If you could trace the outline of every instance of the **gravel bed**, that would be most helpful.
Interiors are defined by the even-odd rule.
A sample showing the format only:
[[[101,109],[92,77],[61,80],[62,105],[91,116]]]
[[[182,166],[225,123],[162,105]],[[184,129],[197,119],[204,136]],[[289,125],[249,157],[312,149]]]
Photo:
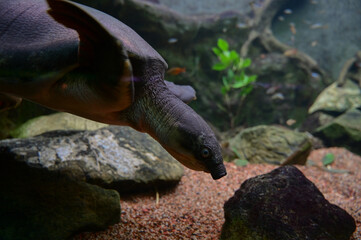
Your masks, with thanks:
[[[142,239],[218,239],[224,219],[223,205],[225,201],[229,199],[240,186],[242,182],[251,177],[269,172],[277,166],[261,164],[239,167],[231,163],[226,163],[228,175],[218,181],[214,181],[209,174],[187,170],[179,185],[175,189],[161,192],[156,191],[143,194],[121,196],[122,219],[120,223],[109,227],[107,230],[93,233],[83,233],[76,236],[72,240],[117,239],[131,240]],[[353,154],[342,148],[328,148],[313,151],[309,158],[319,166],[297,166],[301,171],[316,185],[328,200],[344,209],[356,219],[357,229],[351,240],[361,239],[361,157]],[[321,160],[326,153],[334,153],[335,161],[331,166],[332,168],[349,170],[349,173],[332,173],[320,168]]]

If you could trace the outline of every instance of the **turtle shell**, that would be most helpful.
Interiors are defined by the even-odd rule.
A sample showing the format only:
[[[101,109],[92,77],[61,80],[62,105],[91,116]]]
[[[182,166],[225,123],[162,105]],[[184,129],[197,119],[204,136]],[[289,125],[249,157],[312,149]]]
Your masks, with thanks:
[[[95,9],[82,5],[83,9],[89,12],[91,16],[92,16],[97,20],[115,37],[121,41],[128,54],[130,58],[135,58],[143,60],[160,60],[164,65],[167,69],[167,65],[164,59],[160,56],[158,52],[156,51],[141,37],[132,29],[120,21],[111,16],[104,13]]]
[[[9,81],[13,83],[16,81],[24,82],[42,79],[43,75],[53,71],[69,70],[71,66],[78,63],[79,59],[79,49],[80,41],[78,32],[54,20],[48,13],[49,7],[45,0],[2,0],[0,3],[0,82]],[[89,7],[79,4],[75,4],[85,11],[97,21],[110,33],[121,42],[130,59],[134,58],[146,61],[155,60],[162,62],[165,70],[167,65],[164,59],[142,38],[134,31],[123,23],[111,16]]]

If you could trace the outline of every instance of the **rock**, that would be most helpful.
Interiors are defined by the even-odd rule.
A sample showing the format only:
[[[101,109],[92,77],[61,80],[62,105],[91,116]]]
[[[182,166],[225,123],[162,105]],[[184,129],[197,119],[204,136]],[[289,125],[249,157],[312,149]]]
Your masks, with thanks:
[[[37,104],[24,100],[23,100],[19,107],[6,111],[0,113],[0,139],[12,137],[11,134],[13,131],[25,122],[38,116],[54,113],[54,111],[46,108]]]
[[[360,150],[361,142],[361,109],[355,108],[349,110],[343,114],[334,119],[327,124],[322,126],[317,129],[314,134],[318,137],[322,138],[325,143],[330,146],[340,146],[348,148],[351,151],[360,155],[361,155],[361,148]]]
[[[108,226],[120,222],[120,201],[119,194],[114,190],[108,190],[83,182],[75,181],[56,171],[49,171],[39,166],[28,166],[32,164],[25,161],[26,154],[22,155],[17,155],[8,148],[2,145],[0,157],[0,240],[62,240],[69,239],[72,235],[81,231],[92,231],[104,229]]]
[[[120,192],[138,191],[146,189],[154,189],[154,187],[170,186],[178,183],[183,174],[183,168],[181,164],[170,156],[158,143],[149,136],[135,131],[127,127],[121,127],[113,126],[93,131],[86,131],[82,132],[72,131],[58,131],[46,133],[35,137],[24,139],[12,139],[0,141],[0,157],[5,151],[17,157],[16,158],[30,166],[47,169],[49,171],[55,171],[69,176],[80,181],[84,181],[108,188],[113,188]]]
[[[260,126],[244,129],[236,136],[229,140],[230,150],[236,150],[242,158],[252,163],[288,164],[305,164],[308,156],[312,148],[312,145],[307,134],[298,132],[281,127],[260,125]]]
[[[269,173],[246,180],[236,192],[234,196],[227,201],[224,206],[225,216],[225,222],[222,228],[221,237],[222,240],[240,239],[245,240],[261,240],[265,239],[280,240],[302,240],[306,239],[339,240],[348,240],[356,228],[355,221],[347,212],[335,205],[328,202],[314,184],[307,179],[298,169],[292,166],[286,166],[275,169]]]
[[[309,113],[311,114],[303,124],[302,129],[309,131],[322,139],[327,146],[343,146],[356,153],[361,154],[360,146],[361,138],[360,124],[361,120],[360,110],[361,108],[361,82],[361,70],[357,67],[361,57],[361,52],[357,52],[356,56],[346,62],[340,75],[337,81],[332,84],[323,91],[321,93],[309,109]]]
[[[336,82],[332,84],[324,90],[322,91],[308,111],[310,115],[311,114],[317,111],[330,112],[342,113],[352,108],[356,108],[361,106],[361,90],[358,84],[348,79],[343,86],[338,86],[338,83]]]
[[[107,126],[65,113],[58,113],[53,115],[36,118],[26,123],[17,130],[16,135],[29,138],[23,139],[9,139],[0,141],[0,226],[0,239],[67,239],[72,235],[80,231],[91,231],[103,229],[120,221],[120,213],[119,194],[113,190],[106,190],[100,187],[112,188],[120,192],[138,191],[171,186],[179,182],[183,174],[183,166],[175,160],[155,141],[150,136],[135,131],[130,128],[113,126],[93,131],[79,131],[79,129],[94,129]]]
[[[62,113],[57,113],[49,115],[37,117],[28,121],[12,132],[12,137],[17,138],[25,138],[38,135],[46,132],[58,130],[90,130],[88,131],[94,130],[108,126],[109,125],[90,120],[74,115],[68,113],[60,112]]]

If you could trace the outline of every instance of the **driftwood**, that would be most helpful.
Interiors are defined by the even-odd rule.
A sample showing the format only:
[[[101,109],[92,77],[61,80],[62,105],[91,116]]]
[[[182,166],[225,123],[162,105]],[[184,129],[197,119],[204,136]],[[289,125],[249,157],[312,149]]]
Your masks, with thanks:
[[[345,83],[347,79],[348,78],[349,78],[357,82],[359,82],[358,83],[361,89],[361,51],[358,51],[355,55],[355,56],[346,61],[343,67],[337,80],[337,86],[342,87]]]
[[[320,68],[316,61],[310,56],[279,41],[273,34],[271,30],[271,24],[273,19],[275,15],[283,5],[289,1],[286,0],[282,1],[266,1],[264,7],[260,11],[256,12],[255,22],[246,42],[242,46],[240,55],[244,57],[248,55],[249,50],[252,46],[252,44],[256,41],[261,44],[264,49],[269,53],[273,52],[277,52],[285,54],[290,51],[294,51],[287,57],[291,58],[296,65],[305,71],[310,75],[313,72],[320,74],[324,80],[324,83],[328,84],[329,78],[324,70]]]

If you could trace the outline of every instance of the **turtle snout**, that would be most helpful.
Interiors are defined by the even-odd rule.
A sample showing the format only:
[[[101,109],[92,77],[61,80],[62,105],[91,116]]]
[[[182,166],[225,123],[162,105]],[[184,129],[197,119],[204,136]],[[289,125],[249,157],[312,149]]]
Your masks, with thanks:
[[[225,167],[223,163],[220,164],[216,166],[211,168],[210,170],[212,178],[215,180],[219,179],[228,174],[227,173],[227,172]]]

